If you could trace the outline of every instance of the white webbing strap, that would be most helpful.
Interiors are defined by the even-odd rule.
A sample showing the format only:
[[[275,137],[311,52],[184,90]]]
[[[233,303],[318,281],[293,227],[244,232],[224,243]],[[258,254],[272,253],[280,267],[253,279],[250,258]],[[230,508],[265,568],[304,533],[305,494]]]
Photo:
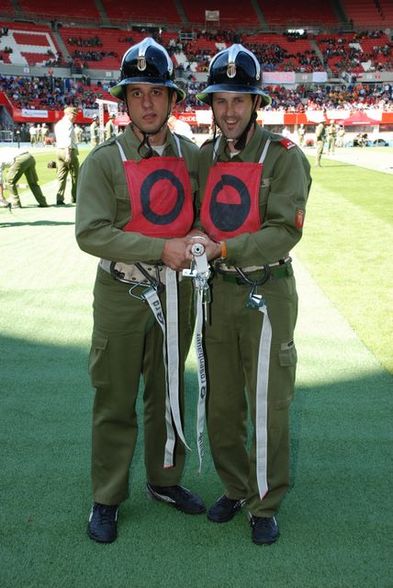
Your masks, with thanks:
[[[165,370],[166,398],[165,409],[165,418],[167,434],[167,439],[165,447],[164,464],[164,468],[173,467],[174,463],[174,450],[176,438],[173,423],[181,440],[187,448],[182,428],[179,404],[179,386],[178,367],[179,363],[178,354],[177,319],[177,296],[176,273],[168,267],[166,271],[167,287],[167,322],[165,319],[160,300],[156,291],[154,288],[149,289],[144,295],[163,333],[163,359]],[[176,336],[173,335],[174,331],[176,331]]]
[[[181,157],[182,157],[182,154],[180,141],[178,137],[175,133],[172,133],[172,135],[175,141],[178,151],[178,156]]]
[[[119,150],[121,158],[123,162],[127,161],[127,159],[125,155],[124,151],[122,147],[118,141],[116,141],[116,144]]]
[[[262,152],[258,163],[264,164],[263,163],[267,154],[268,149],[271,143],[271,139],[268,138],[265,143],[264,148]]]
[[[196,292],[197,299],[196,308],[195,344],[198,369],[198,393],[197,416],[197,444],[199,463],[199,472],[201,472],[202,462],[204,451],[203,437],[205,418],[205,405],[207,388],[207,384],[204,353],[202,339],[203,341],[203,322],[204,318],[203,305],[203,299],[204,293],[202,289],[198,289]]]
[[[268,434],[267,427],[268,393],[269,367],[272,333],[272,329],[266,305],[264,304],[257,309],[264,314],[262,329],[260,337],[257,373],[256,396],[256,469],[258,489],[261,500],[266,494],[268,490],[267,477],[267,448]]]
[[[186,442],[182,428],[181,415],[179,400],[179,352],[178,329],[178,308],[177,285],[177,275],[175,271],[166,266],[166,311],[167,323],[166,336],[168,371],[168,383],[170,407],[174,424],[179,437],[185,446],[190,449]]]

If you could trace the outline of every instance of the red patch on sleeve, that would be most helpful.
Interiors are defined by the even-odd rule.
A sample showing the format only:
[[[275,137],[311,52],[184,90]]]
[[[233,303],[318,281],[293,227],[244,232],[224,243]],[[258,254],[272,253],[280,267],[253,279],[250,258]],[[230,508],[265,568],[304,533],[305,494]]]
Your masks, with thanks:
[[[280,140],[280,144],[288,150],[296,146],[296,144],[289,139],[287,138],[282,138],[284,139]]]
[[[301,229],[303,227],[304,221],[304,211],[301,209],[296,209],[295,220],[295,225],[297,229]]]

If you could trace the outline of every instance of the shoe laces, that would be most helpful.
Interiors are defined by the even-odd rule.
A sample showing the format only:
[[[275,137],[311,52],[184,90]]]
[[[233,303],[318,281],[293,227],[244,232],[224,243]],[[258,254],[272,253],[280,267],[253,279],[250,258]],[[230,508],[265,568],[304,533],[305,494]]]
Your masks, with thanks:
[[[266,528],[270,527],[271,523],[275,521],[274,517],[264,517],[252,516],[251,519],[251,524],[253,527]]]
[[[175,500],[189,497],[189,491],[188,491],[183,487],[179,485],[176,485],[168,488],[169,493]]]
[[[99,516],[102,524],[111,524],[117,520],[117,512],[118,508],[117,505],[106,505],[98,504],[94,507]]]

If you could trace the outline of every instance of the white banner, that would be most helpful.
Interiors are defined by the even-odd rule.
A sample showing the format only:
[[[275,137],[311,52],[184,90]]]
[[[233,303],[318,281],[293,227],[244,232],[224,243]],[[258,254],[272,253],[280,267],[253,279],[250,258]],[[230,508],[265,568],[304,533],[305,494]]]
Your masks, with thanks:
[[[95,116],[99,116],[99,109],[85,108],[83,110],[83,116],[86,118],[92,118]]]
[[[321,110],[311,111],[313,110],[307,110],[305,113],[308,121],[316,123],[318,123],[325,120],[325,116],[323,111]]]
[[[272,124],[283,125],[284,123],[284,111],[267,111],[259,110],[257,120],[259,121],[263,121],[264,124]]]
[[[372,119],[379,121],[381,121],[382,120],[383,112],[382,110],[372,109],[367,109],[366,112],[368,116]]]
[[[273,72],[263,72],[262,76],[264,84],[294,84],[296,81],[295,72],[284,72],[277,71]]]
[[[48,118],[48,111],[46,110],[22,109],[22,116],[26,117],[35,118]]]
[[[220,11],[218,10],[205,10],[205,20],[208,21],[219,21],[220,17]]]
[[[312,81],[318,83],[322,83],[327,81],[328,79],[327,72],[322,71],[318,72],[318,71],[312,73]]]
[[[210,109],[208,110],[197,110],[195,111],[196,119],[198,125],[208,125],[212,124],[212,113]]]
[[[349,117],[352,111],[348,110],[344,110],[340,109],[342,110],[327,110],[326,113],[326,118],[329,120],[343,120]]]

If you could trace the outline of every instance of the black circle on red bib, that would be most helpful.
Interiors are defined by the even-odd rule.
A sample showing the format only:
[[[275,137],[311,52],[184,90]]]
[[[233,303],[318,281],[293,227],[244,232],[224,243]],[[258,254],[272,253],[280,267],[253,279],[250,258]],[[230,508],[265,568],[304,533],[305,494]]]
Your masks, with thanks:
[[[144,217],[152,223],[158,225],[164,225],[169,224],[175,220],[179,215],[183,206],[185,198],[184,187],[177,177],[170,171],[163,169],[159,169],[150,173],[143,182],[141,188],[141,204]],[[165,214],[158,214],[151,209],[151,193],[154,185],[163,180],[167,180],[172,184],[177,194],[176,200],[171,210]]]
[[[223,174],[220,180],[212,190],[210,206],[210,216],[215,227],[222,231],[234,231],[241,227],[250,213],[251,200],[249,191],[244,182],[234,175]],[[224,199],[220,193],[227,188],[232,188],[238,195],[239,199],[239,203],[230,203],[221,201]]]

